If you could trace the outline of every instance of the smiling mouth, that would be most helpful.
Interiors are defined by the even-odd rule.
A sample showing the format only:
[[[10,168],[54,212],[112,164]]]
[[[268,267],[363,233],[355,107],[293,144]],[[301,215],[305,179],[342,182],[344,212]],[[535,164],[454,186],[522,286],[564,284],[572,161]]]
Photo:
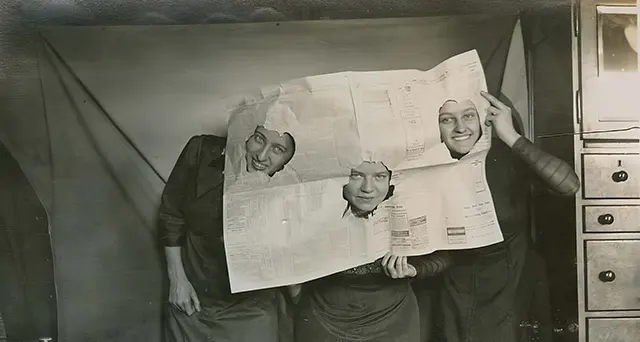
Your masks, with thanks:
[[[457,141],[461,141],[468,140],[471,136],[471,134],[467,135],[459,136],[452,137],[453,140]]]
[[[373,200],[374,199],[376,198],[374,197],[364,197],[358,196],[357,198],[362,201],[368,202]]]
[[[254,159],[253,158],[251,163],[253,168],[259,171],[264,171],[267,167],[268,166]]]

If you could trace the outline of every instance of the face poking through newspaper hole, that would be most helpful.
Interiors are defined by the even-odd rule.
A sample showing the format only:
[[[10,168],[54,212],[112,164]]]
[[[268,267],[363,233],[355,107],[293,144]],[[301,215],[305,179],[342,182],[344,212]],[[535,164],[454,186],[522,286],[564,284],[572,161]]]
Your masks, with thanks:
[[[291,159],[295,152],[295,141],[292,135],[286,132],[282,134],[275,130],[271,130],[259,125],[246,141],[245,145],[246,149],[246,156],[245,154],[247,172],[263,172],[271,177],[276,173],[284,168],[284,167]]]
[[[369,162],[365,161],[356,168],[352,170],[349,178],[349,182],[343,187],[343,197],[348,203],[347,207],[343,216],[350,210],[356,217],[367,218],[372,215],[376,208],[384,201],[393,196],[395,186],[390,184],[392,173],[382,162]]]
[[[480,122],[480,117],[477,108],[471,100],[464,100],[459,102],[454,100],[448,100],[440,107],[438,119],[441,139],[449,150],[452,157],[457,159],[469,153],[473,148],[482,135],[482,130]]]

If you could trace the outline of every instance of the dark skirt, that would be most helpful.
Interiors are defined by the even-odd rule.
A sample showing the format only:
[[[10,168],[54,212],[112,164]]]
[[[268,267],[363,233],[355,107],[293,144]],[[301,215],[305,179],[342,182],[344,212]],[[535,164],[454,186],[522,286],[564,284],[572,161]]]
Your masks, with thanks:
[[[235,296],[236,299],[221,300],[212,305],[202,306],[202,310],[189,316],[168,303],[165,317],[165,342],[198,342],[205,341],[228,342],[290,342],[292,338],[292,327],[288,321],[284,298],[282,293],[278,291],[266,290],[268,291],[259,291],[249,296]]]
[[[444,328],[447,342],[482,342],[505,341],[516,342],[549,340],[550,336],[550,313],[543,309],[535,311],[536,307],[548,308],[548,297],[539,289],[544,289],[545,281],[541,284],[540,280],[544,275],[544,268],[540,264],[541,260],[529,246],[524,237],[520,237],[503,245],[505,247],[491,255],[478,256],[467,261],[461,260],[445,274],[442,296],[442,308]],[[544,323],[543,327],[535,322]]]
[[[295,321],[295,331],[296,341],[314,342],[420,342],[420,336],[419,315],[417,301],[409,282],[405,280],[383,280],[384,285],[364,286],[356,286],[335,280],[330,284],[323,284],[304,289]]]

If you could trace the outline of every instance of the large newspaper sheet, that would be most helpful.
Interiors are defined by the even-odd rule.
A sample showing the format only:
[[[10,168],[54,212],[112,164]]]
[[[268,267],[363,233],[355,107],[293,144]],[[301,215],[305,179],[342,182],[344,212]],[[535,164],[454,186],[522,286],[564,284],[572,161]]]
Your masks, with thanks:
[[[484,166],[491,139],[491,129],[484,124],[488,103],[479,93],[487,88],[484,73],[477,52],[473,50],[450,58],[429,71],[407,70],[372,72],[346,72],[308,77],[266,87],[243,97],[230,111],[228,140],[226,149],[224,195],[224,240],[232,293],[302,283],[374,261],[389,252],[410,256],[429,254],[437,250],[466,249],[490,245],[503,241],[486,179]],[[463,108],[476,114],[463,114],[464,119],[473,121],[475,135],[455,138],[471,141],[470,152],[459,159],[450,152],[441,133],[441,114],[447,108]]]

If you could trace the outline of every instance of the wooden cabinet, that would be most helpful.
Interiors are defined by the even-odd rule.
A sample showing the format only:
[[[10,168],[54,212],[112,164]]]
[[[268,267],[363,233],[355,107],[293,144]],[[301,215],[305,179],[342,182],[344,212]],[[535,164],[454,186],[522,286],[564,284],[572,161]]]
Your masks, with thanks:
[[[606,342],[628,342],[637,341],[640,336],[640,318],[605,318],[601,319],[588,319],[588,333],[589,341]]]
[[[581,178],[582,187],[576,197],[578,298],[579,302],[579,342],[634,342],[640,340],[640,103],[640,78],[638,55],[629,45],[625,29],[633,21],[637,24],[636,0],[573,0],[573,43],[574,131],[575,166]]]
[[[582,182],[584,197],[588,199],[629,198],[640,198],[640,154],[622,154],[613,153],[609,154],[582,154],[583,166],[583,178]]]
[[[617,310],[640,310],[640,263],[637,256],[640,251],[640,240],[587,240],[584,245],[585,250],[586,272],[585,276],[586,284],[586,307],[588,311]]]
[[[614,205],[592,205],[583,207],[583,221],[585,233],[609,233],[640,232],[640,205],[612,206]]]
[[[628,13],[633,11],[637,0],[574,0],[574,19],[577,54],[580,61],[573,73],[578,73],[579,83],[575,89],[575,100],[578,111],[576,118],[584,139],[606,140],[617,139],[638,141],[640,130],[631,128],[640,126],[640,101],[637,100],[640,83],[637,73],[638,65],[637,55],[625,39],[623,23],[638,16]]]

